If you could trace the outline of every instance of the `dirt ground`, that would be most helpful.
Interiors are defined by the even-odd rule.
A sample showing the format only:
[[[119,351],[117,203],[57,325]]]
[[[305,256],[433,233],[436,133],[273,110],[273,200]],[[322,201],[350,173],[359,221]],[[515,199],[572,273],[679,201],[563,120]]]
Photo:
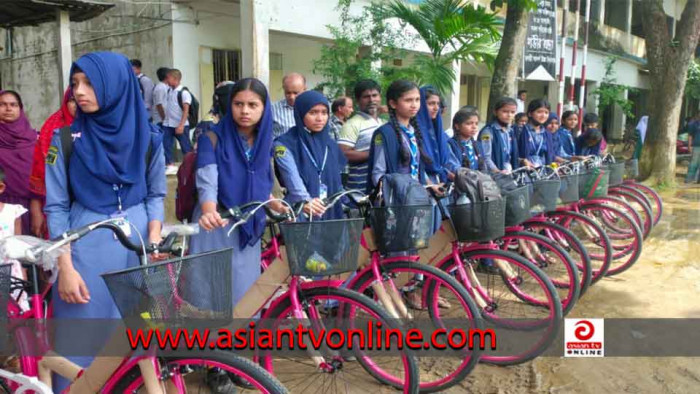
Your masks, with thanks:
[[[574,308],[569,317],[610,318],[700,318],[700,238],[700,185],[686,186],[681,184],[677,189],[661,193],[664,200],[664,216],[644,243],[642,256],[633,268],[616,277],[605,278],[590,289]],[[495,393],[499,394],[536,393],[681,393],[700,392],[700,358],[597,358],[581,359],[542,357],[526,364],[510,367],[478,366],[466,380],[448,391],[452,393]],[[441,364],[438,358],[431,372],[439,374]],[[376,386],[376,392],[393,392],[385,387]],[[166,203],[170,216],[173,212],[172,200]],[[168,185],[173,189],[176,181],[170,176]],[[679,168],[679,172],[684,174],[685,168]]]

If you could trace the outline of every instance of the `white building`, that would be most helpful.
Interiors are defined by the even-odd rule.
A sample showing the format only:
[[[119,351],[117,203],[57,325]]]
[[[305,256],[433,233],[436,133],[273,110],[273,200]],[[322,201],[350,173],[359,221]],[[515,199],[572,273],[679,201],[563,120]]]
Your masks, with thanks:
[[[314,75],[312,61],[319,57],[322,46],[333,43],[326,25],[338,25],[337,0],[160,0],[146,2],[124,1],[93,20],[70,24],[73,58],[94,50],[113,50],[143,61],[145,73],[155,79],[155,70],[162,66],[178,68],[183,72],[183,83],[200,99],[203,112],[210,107],[215,84],[222,80],[233,80],[247,76],[256,76],[268,84],[273,99],[282,98],[281,79],[284,74],[293,71],[306,75],[310,88],[321,82],[321,76]],[[58,108],[59,101],[55,22],[37,26],[0,30],[0,87],[18,90],[22,94],[31,123],[37,128],[48,115]],[[592,0],[591,45],[588,56],[587,83],[588,93],[592,92],[603,77],[605,58],[612,54],[620,57],[616,64],[618,83],[642,89],[633,99],[638,102],[638,111],[643,112],[648,84],[644,58],[645,50],[640,12],[636,0]],[[484,111],[487,106],[491,71],[482,64],[463,63],[451,102],[453,109],[465,104],[476,105]],[[529,98],[544,96],[557,103],[558,82],[518,81],[519,88],[528,89]],[[682,12],[685,0],[664,0],[671,29]],[[625,119],[618,111],[612,110],[613,131],[621,131]],[[571,39],[567,49],[565,72],[568,80],[571,71]],[[355,0],[352,9],[359,13],[369,0]],[[585,104],[590,111],[596,108],[595,98],[589,95]],[[582,54],[579,50],[576,74],[580,74]],[[478,0],[488,7],[489,0]],[[576,0],[571,0],[571,9],[575,8]],[[573,32],[573,23],[569,22],[571,36]],[[558,20],[561,24],[561,7]],[[421,51],[420,45],[413,50]]]

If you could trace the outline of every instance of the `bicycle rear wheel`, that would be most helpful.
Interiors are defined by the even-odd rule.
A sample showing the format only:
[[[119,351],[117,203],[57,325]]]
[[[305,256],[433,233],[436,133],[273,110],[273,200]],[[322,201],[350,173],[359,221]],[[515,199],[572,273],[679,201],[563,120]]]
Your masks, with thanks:
[[[214,368],[228,374],[239,378],[244,382],[246,387],[240,386],[235,388],[235,393],[249,393],[288,394],[287,389],[274,377],[258,365],[247,359],[236,356],[232,353],[218,350],[204,355],[199,355],[189,358],[161,358],[162,369],[161,378],[168,386],[178,388],[177,392],[188,393],[206,393],[212,391],[210,379],[210,374]],[[139,368],[135,367],[124,377],[114,389],[115,393],[137,393],[143,386],[143,379]]]
[[[643,231],[643,235],[646,240],[653,227],[653,214],[651,208],[638,196],[626,190],[617,189],[609,190],[609,195],[620,199],[624,201],[636,211],[640,216],[642,220],[642,224],[639,228]]]
[[[323,348],[316,351],[313,356],[323,357],[323,364],[319,366],[309,357],[299,356],[274,355],[269,353],[261,353],[261,361],[266,370],[274,374],[290,391],[302,393],[311,388],[316,392],[325,392],[332,393],[354,391],[370,392],[377,391],[387,384],[408,394],[418,393],[420,376],[418,370],[418,363],[412,352],[406,349],[402,350],[396,355],[377,356],[366,352],[354,336],[353,349],[341,352]],[[367,321],[382,322],[383,328],[405,332],[399,320],[392,318],[386,310],[364,295],[350,290],[325,286],[316,288],[302,289],[298,296],[311,325],[310,330],[326,329],[326,323],[333,323],[337,328],[339,323],[344,325],[341,329],[351,329],[355,327],[365,331]],[[295,317],[290,297],[286,297],[266,312],[264,318],[274,325],[273,329],[286,328],[291,324],[295,329],[298,322]],[[354,357],[358,362],[351,361]]]
[[[653,223],[654,227],[659,221],[663,213],[663,202],[661,198],[655,190],[645,185],[635,182],[626,182],[618,186],[621,187],[619,188],[636,190],[640,191],[645,194],[650,201],[654,217]]]
[[[441,328],[448,331],[453,328],[468,329],[481,329],[483,325],[478,308],[463,286],[454,278],[445,272],[435,267],[412,261],[394,261],[380,265],[385,291],[416,290],[416,302],[421,305],[413,305],[402,300],[400,305],[396,306],[397,302],[388,301],[391,308],[400,309],[395,312],[405,320],[421,322],[426,321],[432,322],[433,329]],[[451,356],[439,358],[440,373],[436,374],[435,365],[438,360],[435,356],[418,357],[421,378],[420,389],[422,393],[443,391],[461,382],[476,366],[481,352],[477,349],[460,352],[459,357]],[[353,290],[370,295],[378,302],[382,303],[382,297],[378,297],[375,290],[375,279],[372,270],[364,270],[354,282],[352,288]],[[418,280],[416,275],[420,275]]]
[[[557,290],[562,304],[563,316],[567,315],[578,300],[580,293],[579,273],[575,263],[567,253],[554,241],[540,235],[529,232],[510,231],[495,242],[503,245],[504,250],[514,251],[534,264],[544,272],[552,282]],[[527,298],[523,296],[522,301],[529,302]],[[522,295],[516,291],[515,295]]]
[[[495,327],[499,340],[499,349],[494,352],[487,351],[481,354],[481,362],[500,365],[515,365],[533,359],[543,353],[555,339],[562,322],[562,307],[556,290],[546,274],[529,261],[516,254],[484,246],[475,246],[471,250],[460,253],[460,262],[453,259],[446,260],[438,267],[456,276],[475,299],[486,322],[486,327]],[[529,302],[522,301],[522,297],[527,297]]]

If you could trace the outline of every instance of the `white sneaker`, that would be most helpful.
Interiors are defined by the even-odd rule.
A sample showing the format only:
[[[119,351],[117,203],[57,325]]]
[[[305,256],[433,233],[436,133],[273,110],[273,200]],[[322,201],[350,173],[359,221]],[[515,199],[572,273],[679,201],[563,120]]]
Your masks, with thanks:
[[[171,164],[166,166],[165,173],[166,176],[176,175],[179,167]]]

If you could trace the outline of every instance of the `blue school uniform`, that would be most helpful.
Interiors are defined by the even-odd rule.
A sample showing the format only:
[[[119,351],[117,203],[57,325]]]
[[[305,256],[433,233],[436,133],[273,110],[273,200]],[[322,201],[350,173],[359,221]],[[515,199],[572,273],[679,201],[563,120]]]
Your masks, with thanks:
[[[328,122],[321,131],[316,133],[310,131],[304,126],[303,119],[308,112],[316,105],[322,104],[330,108],[327,98],[321,93],[314,91],[303,92],[295,101],[294,110],[297,125],[281,136],[275,142],[275,158],[282,184],[287,187],[289,192],[285,199],[291,203],[306,201],[312,198],[325,198],[343,190],[341,173],[346,164],[346,158],[330,134],[330,127]],[[341,203],[337,203],[326,212],[321,219],[339,219],[344,217]]]
[[[570,131],[563,127],[560,127],[556,133],[560,144],[560,147],[558,155],[563,158],[568,160],[575,155],[575,144],[574,139]]]
[[[156,128],[148,122],[149,115],[142,100],[137,80],[126,57],[115,53],[98,52],[84,55],[73,64],[71,75],[79,68],[89,78],[101,109],[92,114],[82,113],[79,108],[76,119],[71,128],[74,139],[68,174],[64,160],[60,131],[56,130],[46,164],[46,211],[50,236],[55,238],[68,230],[106,219],[117,214],[126,218],[133,226],[130,238],[133,243],[140,243],[136,230],[147,240],[149,221],[164,221],[163,199],[166,193],[165,162],[160,134]],[[85,282],[90,293],[90,301],[86,304],[68,304],[59,297],[57,284],[53,288],[53,309],[55,318],[88,319],[120,318],[120,314],[100,274],[137,266],[140,260],[134,253],[125,249],[109,230],[100,229],[90,233],[72,244],[71,253],[73,266]],[[70,332],[58,332],[56,348],[71,347]],[[93,337],[79,340],[94,342],[98,349],[111,333],[98,334]],[[85,367],[92,361],[92,357],[74,357],[70,360]],[[57,377],[53,391],[63,390],[69,382]],[[151,159],[146,158],[150,145]]]
[[[454,173],[460,167],[460,163],[452,153],[448,146],[448,138],[444,131],[442,122],[442,118],[439,114],[435,119],[431,119],[427,105],[427,91],[431,86],[425,86],[420,89],[421,106],[416,118],[422,137],[422,142],[425,152],[431,159],[433,163],[424,163],[426,173],[433,183],[441,183],[448,181],[447,172]]]
[[[462,164],[462,167],[466,167],[475,170],[480,170],[479,161],[479,154],[477,151],[477,142],[471,139],[466,140],[462,139],[452,138],[448,142],[450,148],[454,156],[457,157]]]
[[[372,138],[372,144],[370,148],[370,152],[368,178],[368,188],[367,192],[371,193],[384,175],[394,173],[409,174],[418,182],[425,184],[426,174],[422,163],[420,159],[420,155],[414,130],[411,126],[405,126],[401,125],[401,141],[398,140],[396,132],[390,122],[376,130]],[[410,152],[410,159],[409,163],[404,163],[401,159],[399,144],[403,145],[404,149]]]
[[[484,168],[489,172],[495,172],[503,170],[512,170],[519,167],[519,149],[514,128],[511,126],[504,130],[497,121],[490,123],[481,130],[478,137],[478,143],[479,151],[482,155],[484,163]]]
[[[575,145],[576,151],[576,155],[583,156],[595,156],[600,155],[602,142],[602,138],[595,146],[589,146],[585,143],[588,136],[592,131],[597,129],[589,129],[588,131],[583,133],[578,137],[576,138]]]
[[[519,138],[519,146],[520,158],[527,159],[536,166],[547,165],[555,161],[556,156],[555,149],[551,134],[541,125],[540,132],[536,132],[534,128],[528,123],[523,129]]]
[[[211,140],[206,134],[199,137],[198,144],[196,183],[200,204],[196,207],[193,216],[193,221],[198,221],[202,214],[201,203],[214,201],[221,208],[229,209],[254,201],[264,202],[269,198],[273,184],[272,166],[270,165],[273,127],[271,103],[267,98],[262,116],[257,126],[254,142],[251,146],[245,137],[241,135],[230,110],[212,131],[217,135],[217,145],[213,148]],[[265,229],[266,217],[262,208],[249,220],[228,236],[233,223],[209,232],[203,231],[192,237],[190,249],[193,254],[229,248],[233,249],[231,265],[232,296],[234,305],[239,301],[260,275],[260,261],[261,249],[260,240]]]

